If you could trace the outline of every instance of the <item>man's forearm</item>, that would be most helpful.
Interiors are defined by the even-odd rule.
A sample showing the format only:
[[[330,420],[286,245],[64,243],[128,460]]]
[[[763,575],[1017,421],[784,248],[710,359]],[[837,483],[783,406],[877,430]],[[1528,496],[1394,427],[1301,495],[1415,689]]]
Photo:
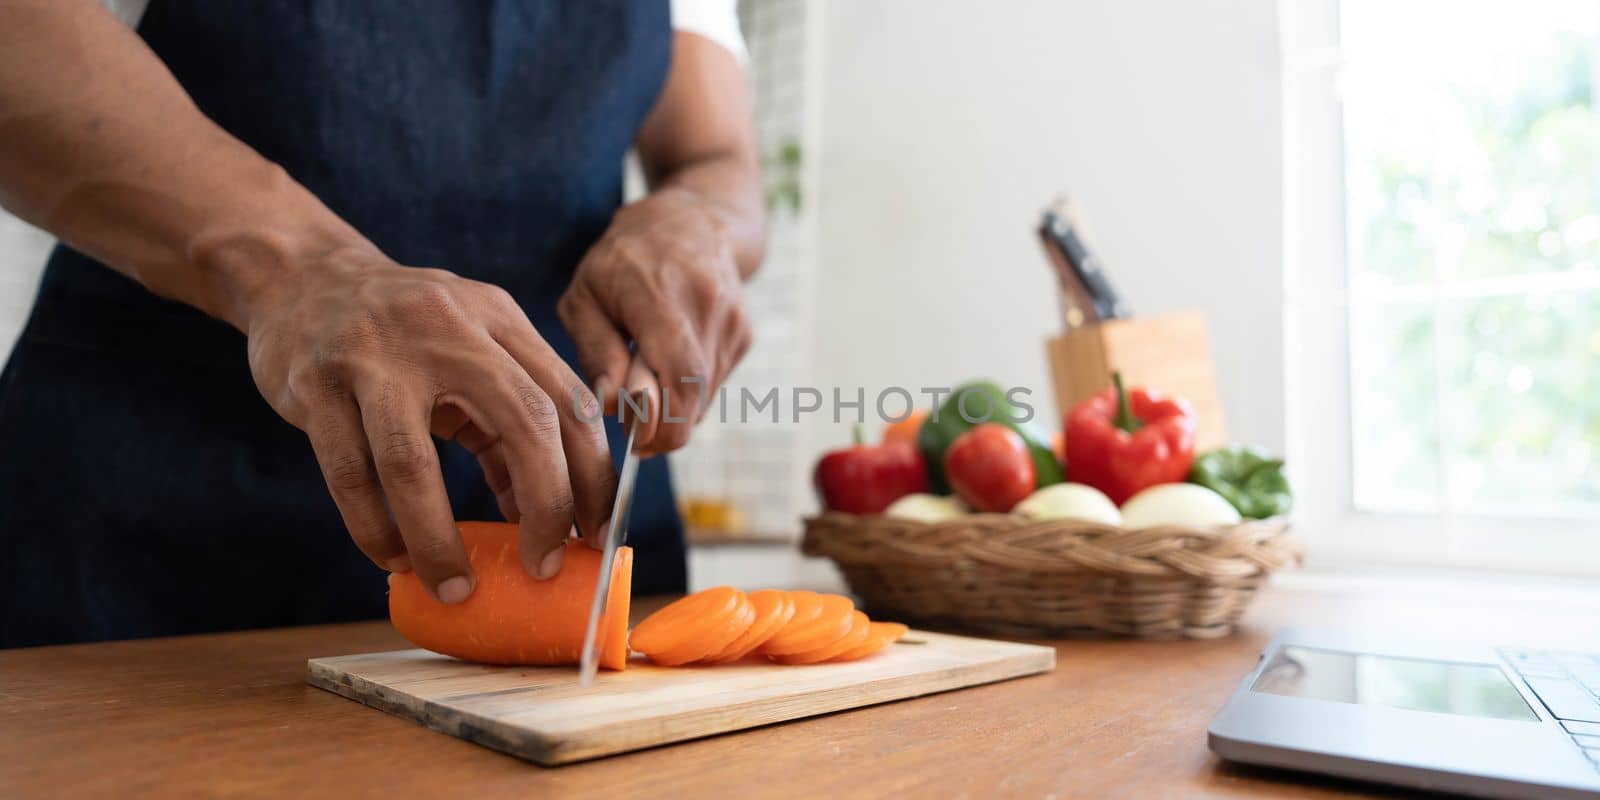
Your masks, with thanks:
[[[658,101],[640,131],[636,142],[652,188],[658,191],[683,190],[692,193],[717,217],[732,240],[741,276],[748,278],[758,269],[765,250],[766,216],[750,93],[742,68],[735,56],[722,46],[695,34],[680,32],[675,35],[672,65]]]
[[[138,281],[157,294],[185,302],[243,329],[247,301],[281,283],[282,272],[314,255],[346,247],[371,248],[364,239],[282,171],[207,119],[145,43],[92,0],[6,0],[0,3],[0,205]]]
[[[741,275],[747,279],[756,272],[764,256],[766,241],[766,218],[759,170],[752,159],[735,153],[707,158],[682,166],[662,177],[656,187],[657,191],[683,190],[693,193],[720,221],[732,242]]]

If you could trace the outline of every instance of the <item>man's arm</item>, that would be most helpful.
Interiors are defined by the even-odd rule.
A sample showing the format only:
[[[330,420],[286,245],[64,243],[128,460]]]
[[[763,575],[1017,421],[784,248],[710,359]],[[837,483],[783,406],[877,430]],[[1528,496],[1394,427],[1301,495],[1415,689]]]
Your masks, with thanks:
[[[688,417],[692,421],[675,424],[664,418],[641,434],[644,451],[657,454],[681,447],[688,439],[702,391],[708,399],[749,348],[752,333],[742,307],[741,281],[753,275],[765,254],[766,217],[749,90],[742,66],[730,51],[699,35],[676,33],[671,68],[659,100],[637,135],[637,147],[653,192],[619,211],[610,229],[585,258],[560,306],[562,317],[578,346],[580,362],[609,408],[614,408],[617,386],[628,388],[629,338],[657,378],[673,417]]]
[[[0,7],[0,205],[166,297],[188,303],[243,330],[246,325],[242,305],[274,284],[273,276],[299,255],[345,248],[373,250],[370,244],[282,171],[203,116],[160,61],[135,34],[93,0],[5,0]]]
[[[741,275],[747,279],[755,273],[765,254],[766,216],[750,94],[743,68],[731,52],[701,36],[679,32],[675,37],[674,62],[657,104],[637,135],[637,148],[653,191],[682,190],[692,193],[721,219],[732,242]]]
[[[246,332],[252,375],[276,412],[308,434],[332,495],[356,544],[379,565],[398,572],[413,569],[442,601],[459,603],[473,592],[474,577],[457,532],[431,437],[454,438],[476,454],[508,520],[520,520],[523,564],[540,578],[555,574],[573,521],[589,533],[606,523],[616,480],[601,428],[581,407],[595,400],[504,291],[444,271],[396,265],[283,171],[207,119],[145,44],[93,0],[0,0],[0,205],[165,296],[194,306]]]

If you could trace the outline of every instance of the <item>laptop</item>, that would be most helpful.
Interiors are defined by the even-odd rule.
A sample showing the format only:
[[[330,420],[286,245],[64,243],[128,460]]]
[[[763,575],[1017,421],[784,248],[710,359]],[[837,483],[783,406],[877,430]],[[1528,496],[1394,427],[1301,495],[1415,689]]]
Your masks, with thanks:
[[[1484,647],[1354,632],[1288,630],[1275,638],[1208,728],[1209,749],[1226,760],[1482,797],[1600,798],[1600,653],[1553,649]]]

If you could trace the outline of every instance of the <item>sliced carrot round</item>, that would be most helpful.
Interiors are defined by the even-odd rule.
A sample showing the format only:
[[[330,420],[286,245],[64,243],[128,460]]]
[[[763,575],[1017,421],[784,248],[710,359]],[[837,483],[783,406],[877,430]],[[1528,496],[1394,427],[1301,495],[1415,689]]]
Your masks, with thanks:
[[[755,620],[743,634],[721,651],[702,660],[708,663],[725,663],[739,660],[757,648],[792,618],[795,611],[794,601],[789,593],[776,590],[761,590],[747,594],[756,614]]]
[[[654,612],[636,626],[629,635],[629,646],[634,650],[649,655],[670,652],[698,639],[710,622],[732,617],[739,607],[743,593],[731,587],[719,586],[688,595]]]
[[[758,651],[765,655],[788,655],[810,651],[833,644],[852,630],[854,605],[850,599],[839,595],[812,594],[811,598],[796,593],[796,616],[762,645]]]
[[[795,613],[785,627],[789,627],[801,625],[814,621],[821,611],[821,601],[822,595],[816,592],[800,590],[786,592],[795,608]]]
[[[852,610],[850,615],[851,626],[848,632],[836,641],[820,648],[795,654],[771,656],[772,660],[778,663],[789,665],[813,664],[827,661],[862,644],[868,638],[871,628],[871,622],[863,612]]]
[[[693,638],[666,652],[647,654],[652,663],[663,666],[678,666],[701,660],[712,654],[718,653],[747,631],[756,618],[755,609],[748,597],[741,592],[738,596],[738,604],[732,614],[723,617],[706,619]]]
[[[876,653],[903,636],[909,629],[901,623],[872,621],[870,625],[870,632],[864,641],[855,647],[832,657],[829,661],[836,662],[853,661]]]

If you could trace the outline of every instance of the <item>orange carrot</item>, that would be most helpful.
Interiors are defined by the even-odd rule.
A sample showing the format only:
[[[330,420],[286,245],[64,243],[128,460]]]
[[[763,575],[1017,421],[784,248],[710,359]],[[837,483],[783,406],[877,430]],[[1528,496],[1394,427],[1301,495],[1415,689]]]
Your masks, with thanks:
[[[820,595],[813,593],[796,593],[796,616],[759,648],[758,652],[770,656],[802,653],[832,644],[850,632],[853,622],[852,616],[853,604],[848,598],[838,595]]]
[[[829,660],[833,662],[853,661],[874,654],[901,637],[908,631],[908,627],[900,623],[872,621],[870,625],[870,631],[865,641],[854,648],[840,653]]]
[[[679,599],[652,614],[636,626],[629,636],[629,647],[654,658],[660,657],[674,660],[686,650],[702,650],[687,661],[691,661],[719,651],[745,630],[749,625],[739,629],[715,647],[705,646],[705,641],[716,636],[715,632],[736,626],[742,616],[741,610],[750,601],[738,590],[724,585],[698,592]]]
[[[928,415],[928,410],[917,410],[910,413],[905,419],[890,423],[885,427],[882,438],[884,443],[902,443],[916,448],[920,428]]]
[[[775,590],[762,590],[747,594],[756,612],[756,618],[747,631],[721,651],[704,659],[705,663],[726,663],[739,660],[754,650],[791,619],[795,611],[794,602],[789,593]]]
[[[753,652],[767,654],[766,647],[773,639],[786,630],[793,630],[815,622],[822,610],[821,603],[822,596],[815,592],[799,590],[787,592],[795,611],[789,620],[775,632]]]
[[[737,606],[733,613],[724,617],[702,620],[692,639],[667,652],[649,654],[650,660],[658,666],[677,666],[703,660],[709,656],[720,652],[746,632],[756,619],[756,610],[747,596],[740,592]]]
[[[428,593],[414,572],[389,575],[390,620],[400,634],[417,646],[457,658],[495,664],[555,665],[579,662],[602,554],[576,540],[568,542],[561,573],[548,580],[537,580],[524,571],[518,550],[518,528],[512,523],[466,522],[457,523],[476,578],[476,588],[466,601],[453,605],[441,604]],[[601,629],[605,636],[600,665],[611,670],[625,669],[632,560],[632,549],[622,546],[616,554],[606,613]]]
[[[851,610],[850,614],[851,624],[848,632],[836,641],[819,648],[795,654],[771,656],[772,660],[782,664],[791,665],[813,664],[827,661],[858,647],[867,640],[871,630],[871,622],[863,612]]]

